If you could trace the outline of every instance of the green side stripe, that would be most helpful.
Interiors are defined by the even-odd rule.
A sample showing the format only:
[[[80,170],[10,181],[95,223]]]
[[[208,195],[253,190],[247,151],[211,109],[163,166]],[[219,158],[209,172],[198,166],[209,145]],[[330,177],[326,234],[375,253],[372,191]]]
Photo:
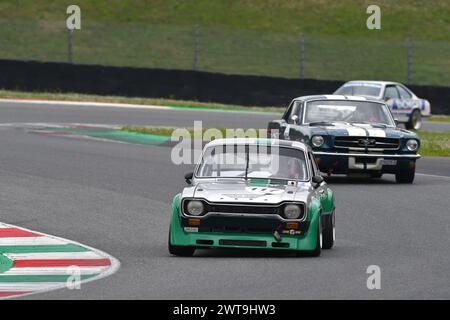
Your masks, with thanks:
[[[23,282],[66,282],[71,275],[0,275],[0,283]],[[90,275],[81,275],[79,280],[83,280],[99,275],[97,274]]]
[[[8,258],[5,256],[0,254],[0,273],[6,272],[8,270],[13,266],[13,261]]]
[[[65,245],[28,245],[6,246],[0,246],[0,254],[3,253],[34,253],[55,252],[85,252],[90,250],[84,247],[74,244],[67,244]]]

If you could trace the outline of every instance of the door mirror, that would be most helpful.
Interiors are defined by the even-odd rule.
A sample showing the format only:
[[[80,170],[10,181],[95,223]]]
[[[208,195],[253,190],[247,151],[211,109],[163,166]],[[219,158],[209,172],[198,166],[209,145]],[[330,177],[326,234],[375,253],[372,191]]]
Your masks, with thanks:
[[[185,174],[185,180],[187,184],[192,184],[193,172],[192,172]]]
[[[312,177],[312,184],[314,188],[315,188],[319,187],[322,182],[324,182],[324,178],[320,175],[316,175]]]
[[[291,117],[292,123],[297,125],[299,122],[299,117],[296,115],[292,115]]]
[[[396,118],[394,118],[395,125],[398,126],[399,124],[399,120]]]

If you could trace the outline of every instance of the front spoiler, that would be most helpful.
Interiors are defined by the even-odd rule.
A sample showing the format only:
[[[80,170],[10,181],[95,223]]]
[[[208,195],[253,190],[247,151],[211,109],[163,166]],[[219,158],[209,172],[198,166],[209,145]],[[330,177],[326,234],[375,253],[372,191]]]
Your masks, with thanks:
[[[171,244],[179,246],[190,246],[200,248],[236,248],[259,249],[284,250],[314,250],[316,246],[316,237],[307,234],[302,236],[281,235],[281,241],[277,242],[272,234],[252,234],[242,233],[238,234],[209,232],[183,232],[183,235],[179,234],[171,240]],[[241,242],[243,243],[238,245],[224,244],[222,243],[227,241]],[[250,241],[265,243],[265,245],[251,245]],[[245,244],[245,242],[249,242],[249,244]]]

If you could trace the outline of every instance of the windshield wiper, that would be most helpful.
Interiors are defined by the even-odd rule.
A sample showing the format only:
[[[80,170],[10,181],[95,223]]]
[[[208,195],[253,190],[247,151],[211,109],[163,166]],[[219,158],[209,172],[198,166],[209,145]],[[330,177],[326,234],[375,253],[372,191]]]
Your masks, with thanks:
[[[318,122],[313,122],[309,123],[309,126],[313,126],[328,125],[333,125],[333,123],[332,122],[322,121],[316,121]]]

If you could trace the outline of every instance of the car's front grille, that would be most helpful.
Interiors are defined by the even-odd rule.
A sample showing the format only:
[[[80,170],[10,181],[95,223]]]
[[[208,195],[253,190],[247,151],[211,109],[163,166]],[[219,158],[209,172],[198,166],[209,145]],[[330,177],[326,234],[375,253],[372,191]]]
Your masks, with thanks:
[[[338,148],[347,148],[372,149],[395,150],[399,148],[400,144],[400,140],[395,138],[377,137],[365,137],[343,136],[339,136],[334,138],[334,146]]]
[[[222,213],[251,214],[279,214],[281,211],[279,206],[253,206],[249,205],[229,204],[225,205],[221,204],[212,204],[208,205],[208,212]]]

